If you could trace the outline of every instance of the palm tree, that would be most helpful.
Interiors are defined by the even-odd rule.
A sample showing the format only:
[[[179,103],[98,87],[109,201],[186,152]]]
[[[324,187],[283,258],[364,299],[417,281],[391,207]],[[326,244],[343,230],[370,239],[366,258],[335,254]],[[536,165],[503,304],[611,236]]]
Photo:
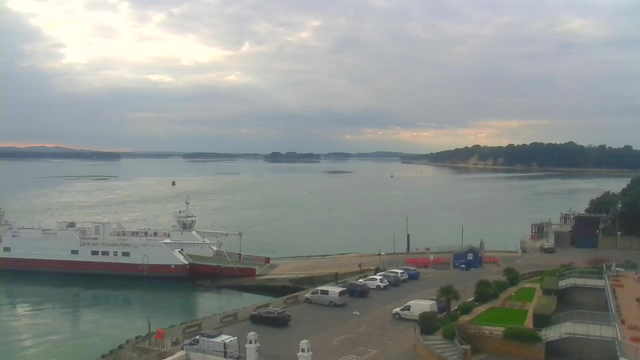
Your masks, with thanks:
[[[460,301],[460,295],[457,289],[454,288],[452,284],[448,284],[439,288],[437,296],[445,303],[446,307],[446,311],[447,315],[450,313],[452,301]]]

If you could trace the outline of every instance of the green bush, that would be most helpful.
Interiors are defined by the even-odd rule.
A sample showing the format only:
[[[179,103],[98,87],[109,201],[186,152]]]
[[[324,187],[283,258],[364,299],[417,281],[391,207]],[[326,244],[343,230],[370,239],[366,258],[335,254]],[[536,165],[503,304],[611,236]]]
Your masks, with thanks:
[[[498,291],[500,293],[504,292],[508,287],[509,289],[509,284],[507,281],[501,280],[494,280],[493,282],[492,280],[492,284]]]
[[[447,317],[451,322],[455,322],[459,320],[460,314],[456,312],[452,312],[448,314]]]
[[[442,327],[442,336],[446,339],[450,341],[454,341],[456,334],[455,330],[457,323],[453,322]]]
[[[515,327],[506,327],[503,333],[503,338],[505,339],[523,342],[530,343],[538,343],[542,341],[542,338],[539,333],[535,330],[527,328]]]
[[[475,288],[474,295],[475,301],[479,303],[484,303],[488,301],[492,300],[498,297],[499,293],[497,289],[490,281],[484,279],[478,281]]]
[[[517,285],[520,281],[520,273],[515,269],[511,267],[508,267],[503,270],[503,275],[507,280],[510,286],[512,286]]]
[[[427,335],[431,335],[439,330],[440,326],[438,319],[438,313],[433,311],[428,312],[423,312],[419,314],[418,321],[418,325],[420,326],[421,334]]]
[[[457,307],[457,308],[460,313],[460,314],[465,315],[470,314],[473,310],[475,306],[472,302],[464,301],[465,302],[461,302]]]

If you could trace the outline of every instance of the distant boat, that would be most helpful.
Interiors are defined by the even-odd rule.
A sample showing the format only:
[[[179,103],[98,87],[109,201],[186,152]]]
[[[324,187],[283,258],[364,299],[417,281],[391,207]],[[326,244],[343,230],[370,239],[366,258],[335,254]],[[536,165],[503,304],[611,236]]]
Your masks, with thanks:
[[[393,172],[390,177],[393,178],[394,177]]]

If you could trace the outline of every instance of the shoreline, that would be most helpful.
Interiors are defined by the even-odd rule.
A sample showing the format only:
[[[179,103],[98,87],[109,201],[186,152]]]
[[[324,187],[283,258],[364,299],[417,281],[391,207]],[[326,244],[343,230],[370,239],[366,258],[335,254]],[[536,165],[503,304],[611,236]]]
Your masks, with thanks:
[[[457,164],[441,163],[433,163],[428,161],[402,160],[401,163],[407,165],[422,165],[442,167],[461,168],[483,170],[508,170],[531,171],[546,171],[569,172],[583,172],[606,173],[635,174],[640,174],[640,170],[613,169],[595,168],[568,168],[546,167],[507,166],[487,165]]]

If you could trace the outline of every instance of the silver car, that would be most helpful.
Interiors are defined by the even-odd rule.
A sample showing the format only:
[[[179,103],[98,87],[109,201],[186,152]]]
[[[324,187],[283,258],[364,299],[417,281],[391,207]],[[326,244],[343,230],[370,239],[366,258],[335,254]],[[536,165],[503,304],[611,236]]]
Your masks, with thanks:
[[[332,306],[345,305],[348,301],[348,293],[347,289],[341,287],[331,286],[324,286],[315,289],[309,293],[305,294],[305,302],[316,304],[320,304]]]

